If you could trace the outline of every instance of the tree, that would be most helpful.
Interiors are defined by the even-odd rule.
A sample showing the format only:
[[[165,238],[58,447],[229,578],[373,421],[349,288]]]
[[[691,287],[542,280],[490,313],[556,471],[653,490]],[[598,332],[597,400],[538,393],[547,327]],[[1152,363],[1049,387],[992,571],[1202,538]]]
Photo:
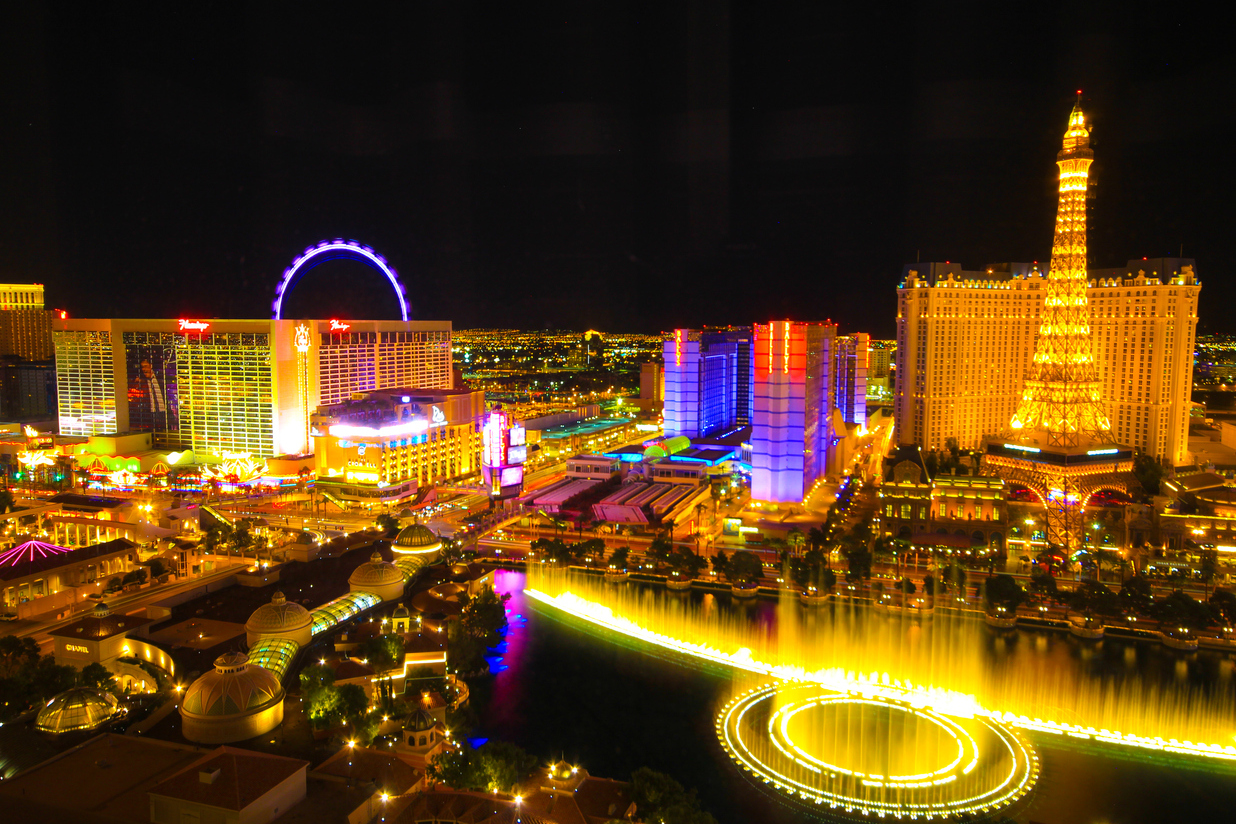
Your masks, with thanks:
[[[438,754],[429,764],[426,771],[431,782],[442,783],[456,790],[479,790],[483,789],[474,760],[474,752],[465,745],[456,750],[448,750]]]
[[[1191,629],[1200,629],[1208,624],[1210,618],[1206,607],[1190,596],[1182,591],[1177,590],[1160,600],[1156,605],[1155,611],[1163,627],[1185,627]]]
[[[988,608],[1002,607],[1009,612],[1015,611],[1026,598],[1026,592],[1011,575],[1003,573],[986,579],[984,590],[984,597]]]
[[[800,554],[806,542],[806,537],[798,527],[793,527],[788,532],[785,539],[789,547],[794,554]]]
[[[724,575],[728,568],[729,559],[724,551],[718,551],[711,561],[714,573]]]
[[[161,558],[156,557],[151,559],[148,563],[151,578],[158,578],[169,573],[170,571],[167,566],[165,561]]]
[[[595,556],[598,560],[603,557],[606,547],[604,540],[600,538],[591,538],[574,545],[573,550],[577,557],[586,558],[591,558]]]
[[[1069,600],[1070,607],[1081,612],[1089,619],[1094,612],[1103,615],[1114,615],[1120,612],[1120,604],[1113,592],[1098,581],[1088,580],[1082,582],[1072,594]]]
[[[232,531],[228,541],[230,547],[236,551],[237,555],[243,555],[247,549],[251,547],[253,543],[253,539],[249,529],[248,521],[242,521]]]
[[[967,580],[967,574],[965,569],[958,561],[953,561],[944,572],[944,578],[946,585],[955,590],[959,596],[964,597]]]
[[[138,567],[125,574],[122,579],[122,585],[125,586],[133,584],[142,585],[145,581],[148,573],[144,567]]]
[[[654,561],[659,565],[669,563],[674,548],[672,542],[664,535],[657,535],[652,541],[648,549],[645,554],[648,559]]]
[[[399,519],[389,513],[383,512],[378,515],[375,519],[375,526],[383,533],[388,536],[394,535],[399,529],[400,525]]]
[[[500,792],[512,792],[514,788],[528,778],[537,767],[539,759],[531,755],[512,743],[503,741],[491,741],[479,747],[476,753],[484,783],[483,789],[496,790]]]
[[[1222,588],[1216,588],[1210,597],[1209,602],[1216,619],[1224,625],[1230,627],[1236,624],[1236,594],[1229,590]]]
[[[847,564],[846,580],[852,583],[861,580],[870,578],[872,561],[872,554],[865,544],[859,543],[850,543],[843,546],[842,551],[845,557]]]
[[[612,553],[609,560],[609,565],[616,570],[626,570],[630,549],[629,545],[615,549]]]
[[[369,699],[363,688],[356,684],[345,684],[336,688],[339,711],[344,717],[353,722],[357,721],[365,714],[369,707]]]
[[[644,767],[635,771],[631,777],[631,796],[636,805],[637,817],[641,820],[663,822],[667,824],[716,824],[712,815],[701,810],[694,790],[688,792],[678,782],[668,775]]]
[[[6,487],[0,489],[0,514],[7,513],[13,509],[15,500],[11,490]]]
[[[0,636],[0,679],[17,678],[24,669],[36,663],[40,655],[39,647],[33,638],[27,637],[19,638],[13,635]]]
[[[745,585],[756,581],[762,576],[763,568],[761,561],[754,553],[740,549],[734,553],[726,566],[724,573],[727,580],[734,584]]]
[[[913,595],[917,590],[915,583],[910,578],[902,578],[897,585],[899,590],[905,595]]]
[[[1153,612],[1154,600],[1151,583],[1144,575],[1138,574],[1125,580],[1118,596],[1124,610],[1143,616],[1148,616]]]
[[[1212,547],[1209,548],[1203,547],[1200,552],[1200,576],[1205,586],[1206,598],[1209,599],[1210,586],[1218,575],[1219,571],[1218,553],[1216,549]]]
[[[669,559],[670,566],[681,575],[690,578],[696,577],[702,570],[708,566],[708,561],[699,555],[692,552],[684,547],[678,547]]]
[[[505,593],[500,596],[487,584],[477,596],[467,599],[461,614],[461,622],[465,630],[474,637],[488,640],[505,629],[508,624],[505,608],[506,603],[510,598],[510,594]]]
[[[1053,601],[1058,597],[1056,579],[1051,575],[1037,568],[1032,572],[1028,588],[1029,592],[1033,594],[1041,601]]]
[[[92,662],[84,667],[79,674],[79,683],[83,686],[112,692],[116,692],[117,686],[113,674],[98,662]]]
[[[458,563],[463,560],[464,554],[463,546],[457,539],[450,537],[440,537],[441,547],[439,554],[440,559],[449,566]]]
[[[380,681],[382,695],[389,695],[390,689],[389,680],[381,680],[392,671],[402,667],[405,657],[403,638],[396,634],[383,634],[366,639],[360,646],[361,656],[373,670]]]

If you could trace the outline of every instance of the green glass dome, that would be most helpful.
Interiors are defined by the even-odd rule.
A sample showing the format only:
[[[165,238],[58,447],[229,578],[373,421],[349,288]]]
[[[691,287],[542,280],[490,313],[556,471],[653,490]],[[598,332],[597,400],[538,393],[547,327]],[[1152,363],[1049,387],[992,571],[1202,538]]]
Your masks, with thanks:
[[[90,730],[100,727],[114,716],[118,710],[118,700],[110,693],[102,690],[84,687],[76,687],[56,695],[38,713],[35,726],[42,731],[57,734],[80,730]]]
[[[403,548],[424,551],[441,547],[441,538],[423,524],[416,523],[402,529],[393,543],[393,549]]]

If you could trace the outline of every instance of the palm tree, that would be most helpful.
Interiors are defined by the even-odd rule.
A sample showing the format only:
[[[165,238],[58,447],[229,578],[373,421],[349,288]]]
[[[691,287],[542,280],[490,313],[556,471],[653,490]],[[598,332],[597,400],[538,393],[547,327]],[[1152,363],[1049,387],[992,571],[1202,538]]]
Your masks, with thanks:
[[[796,555],[801,554],[802,548],[806,542],[806,538],[801,530],[797,527],[792,527],[787,534],[786,540],[792,551]]]

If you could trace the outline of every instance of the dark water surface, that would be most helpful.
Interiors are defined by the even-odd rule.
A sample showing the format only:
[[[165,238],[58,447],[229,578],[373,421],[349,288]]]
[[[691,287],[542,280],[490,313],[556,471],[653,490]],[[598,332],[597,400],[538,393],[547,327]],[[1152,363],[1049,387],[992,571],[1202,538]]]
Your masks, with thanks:
[[[498,588],[513,595],[508,607],[512,626],[491,662],[494,678],[473,685],[473,702],[482,722],[477,737],[510,740],[546,760],[563,757],[599,776],[625,779],[635,769],[645,765],[671,774],[687,787],[696,789],[703,805],[720,823],[806,821],[806,816],[752,785],[721,750],[714,731],[714,714],[731,693],[733,677],[722,669],[701,669],[572,624],[533,610],[522,592],[522,573],[498,572]],[[1122,824],[1185,821],[1236,821],[1236,771],[1179,759],[1155,761],[1082,746],[1072,750],[1033,737],[1044,768],[1031,804],[1014,812],[1010,820],[1048,824],[1083,822]],[[1112,639],[1090,646],[1059,633],[1021,630],[985,641],[993,667],[1010,677],[1029,678],[1045,668],[1073,666],[1098,678],[1118,679],[1131,670],[1169,685],[1181,680],[1195,690],[1221,693],[1234,689],[1233,660],[1222,654],[1180,655],[1153,644]],[[757,604],[761,620],[775,620],[774,604]]]

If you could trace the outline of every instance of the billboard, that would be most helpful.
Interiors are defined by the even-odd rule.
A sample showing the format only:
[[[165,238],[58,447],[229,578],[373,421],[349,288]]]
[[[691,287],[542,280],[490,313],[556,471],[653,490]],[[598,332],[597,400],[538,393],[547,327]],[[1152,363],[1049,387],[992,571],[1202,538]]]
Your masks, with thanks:
[[[127,397],[130,432],[175,433],[179,431],[179,419],[176,352],[171,342],[166,344],[150,343],[128,343],[125,348],[126,359]]]

